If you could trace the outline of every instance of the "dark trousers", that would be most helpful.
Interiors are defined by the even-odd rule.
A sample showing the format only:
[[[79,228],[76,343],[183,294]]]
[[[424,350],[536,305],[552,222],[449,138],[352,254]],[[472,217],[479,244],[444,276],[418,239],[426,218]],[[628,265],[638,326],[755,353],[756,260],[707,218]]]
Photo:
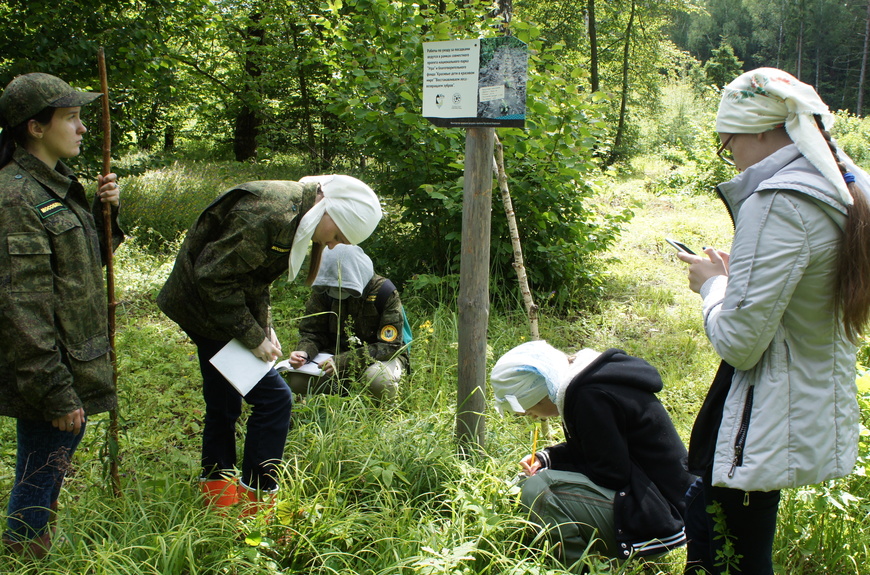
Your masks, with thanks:
[[[7,531],[3,538],[20,542],[35,538],[44,532],[51,516],[51,509],[57,500],[72,456],[84,434],[84,424],[78,435],[52,427],[51,421],[17,419],[17,457],[14,482],[8,506]]]
[[[277,487],[277,466],[282,458],[289,428],[292,405],[292,392],[279,373],[272,368],[243,399],[238,392],[209,361],[227,342],[208,339],[188,333],[197,346],[200,367],[203,379],[203,395],[206,406],[203,434],[202,451],[203,478],[216,479],[232,472],[236,465],[236,449],[235,428],[242,409],[242,400],[251,405],[251,412],[248,416],[241,470],[241,482],[250,488],[271,491]]]
[[[686,530],[688,539],[686,575],[707,574],[722,575],[728,565],[730,575],[773,575],[772,552],[780,495],[780,491],[763,492],[755,491],[747,492],[740,490],[712,486],[710,470],[702,478],[698,478],[687,492]],[[742,556],[731,561],[730,566],[720,555],[725,543],[719,532],[714,530],[716,519],[706,509],[716,501],[724,514],[724,525],[734,546],[734,556]]]

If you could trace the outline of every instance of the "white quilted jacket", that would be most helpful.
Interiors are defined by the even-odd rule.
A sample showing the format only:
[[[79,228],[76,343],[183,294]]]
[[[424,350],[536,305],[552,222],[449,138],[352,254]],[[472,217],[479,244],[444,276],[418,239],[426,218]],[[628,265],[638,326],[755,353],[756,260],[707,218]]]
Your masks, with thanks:
[[[856,399],[855,347],[844,338],[839,319],[834,313],[833,284],[836,255],[845,219],[845,210],[832,187],[792,144],[775,153],[717,188],[733,216],[735,229],[728,276],[710,278],[701,289],[706,333],[718,354],[736,369],[723,414],[714,458],[713,484],[748,491],[764,491],[810,484],[850,474],[856,459],[860,415]]]

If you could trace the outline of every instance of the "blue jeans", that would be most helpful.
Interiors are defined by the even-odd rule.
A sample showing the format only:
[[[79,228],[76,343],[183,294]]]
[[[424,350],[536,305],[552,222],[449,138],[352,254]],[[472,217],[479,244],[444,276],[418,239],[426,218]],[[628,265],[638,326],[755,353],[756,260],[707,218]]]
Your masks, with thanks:
[[[208,339],[194,334],[188,333],[196,345],[203,379],[203,396],[206,404],[202,448],[202,478],[217,479],[232,473],[236,465],[236,444],[235,431],[236,423],[241,414],[243,399],[252,407],[247,423],[241,471],[243,484],[253,489],[272,491],[277,487],[277,466],[282,458],[289,428],[292,405],[292,392],[280,374],[272,368],[244,398],[238,392],[209,361],[227,342]]]
[[[44,532],[49,522],[52,505],[57,501],[65,474],[69,467],[71,458],[85,433],[84,424],[78,435],[52,427],[51,421],[17,419],[17,454],[15,479],[9,500],[6,539],[22,542],[35,538]]]
[[[780,491],[763,492],[757,491],[746,492],[741,490],[712,486],[710,470],[703,477],[699,477],[690,487],[686,495],[687,508],[686,512],[687,556],[686,574],[707,573],[717,575],[724,573],[725,567],[717,554],[723,547],[724,542],[714,530],[714,519],[705,509],[714,502],[719,502],[725,515],[725,526],[734,545],[735,554],[743,556],[730,571],[731,575],[773,575],[772,553],[780,495]]]

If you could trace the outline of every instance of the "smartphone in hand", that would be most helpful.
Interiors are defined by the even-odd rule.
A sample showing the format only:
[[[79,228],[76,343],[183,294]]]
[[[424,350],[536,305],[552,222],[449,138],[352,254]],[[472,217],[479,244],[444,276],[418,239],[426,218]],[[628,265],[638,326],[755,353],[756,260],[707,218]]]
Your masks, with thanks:
[[[695,252],[683,243],[666,237],[666,241],[672,246],[679,251],[690,254],[695,255]]]

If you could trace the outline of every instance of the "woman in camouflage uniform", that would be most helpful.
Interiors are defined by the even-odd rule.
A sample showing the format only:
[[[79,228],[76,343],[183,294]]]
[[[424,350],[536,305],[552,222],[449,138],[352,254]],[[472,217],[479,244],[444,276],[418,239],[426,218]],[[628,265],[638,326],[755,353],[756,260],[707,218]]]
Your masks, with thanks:
[[[288,383],[295,393],[306,393],[310,389],[314,391],[348,391],[340,387],[346,378],[359,376],[376,398],[393,398],[397,395],[399,381],[409,368],[408,344],[403,339],[404,314],[400,297],[390,280],[374,273],[372,260],[357,246],[340,245],[324,252],[320,270],[312,286],[313,292],[306,304],[305,315],[299,326],[300,338],[295,351],[290,354],[290,365],[295,368],[300,368],[319,353],[335,354],[321,365],[324,375],[311,381],[311,377],[303,373],[288,372]]]
[[[280,375],[272,368],[243,398],[252,408],[247,425],[239,492],[233,475],[236,462],[235,424],[241,414],[242,396],[208,361],[233,338],[240,342],[267,363],[281,356],[281,346],[271,325],[269,285],[287,271],[292,279],[296,276],[310,244],[314,242],[307,284],[316,276],[323,246],[362,242],[373,232],[382,215],[377,197],[365,183],[345,175],[306,177],[299,181],[262,181],[240,184],[222,195],[204,210],[187,234],[172,272],[157,298],[158,306],[190,336],[197,348],[203,380],[203,394],[206,405],[202,449],[202,490],[211,504],[227,507],[240,500],[256,502],[277,491],[276,465],[281,461],[289,427],[292,393]]]
[[[4,293],[0,305],[0,414],[17,418],[17,461],[4,542],[14,552],[44,556],[50,547],[58,495],[71,458],[84,433],[88,416],[115,408],[117,400],[113,382],[102,267],[103,247],[102,201],[111,204],[114,248],[124,237],[117,225],[118,188],[115,173],[99,178],[99,196],[89,203],[83,187],[61,159],[77,156],[86,129],[79,116],[80,108],[102,94],[76,91],[62,80],[48,74],[34,73],[13,78],[0,97],[0,232],[3,236],[0,252],[0,280]]]

